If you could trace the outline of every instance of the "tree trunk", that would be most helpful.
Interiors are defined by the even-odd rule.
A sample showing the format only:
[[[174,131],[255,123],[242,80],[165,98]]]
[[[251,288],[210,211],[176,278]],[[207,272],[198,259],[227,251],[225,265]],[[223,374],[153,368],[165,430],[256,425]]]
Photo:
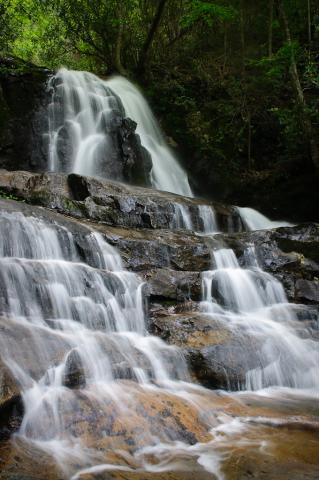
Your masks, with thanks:
[[[243,76],[245,73],[245,39],[244,20],[244,9],[243,0],[240,0],[240,38],[242,57],[242,70]]]
[[[228,49],[227,32],[227,24],[228,23],[224,22],[224,53],[223,70],[223,75],[225,75],[226,69],[227,59]]]
[[[150,49],[161,20],[167,0],[159,0],[158,7],[151,26],[149,31],[145,42],[142,48],[137,69],[138,72],[142,74],[144,73]]]
[[[312,37],[311,26],[311,4],[310,0],[307,0],[307,10],[308,28],[308,36],[309,52],[311,48]]]
[[[120,75],[127,76],[127,73],[125,69],[122,64],[121,57],[122,44],[123,34],[123,24],[121,18],[119,20],[119,27],[116,42],[113,62],[115,71],[119,73]]]
[[[299,105],[304,132],[308,142],[312,161],[317,171],[319,171],[319,150],[313,131],[313,127],[311,119],[306,109],[306,103],[301,84],[292,43],[289,25],[284,5],[282,0],[278,0],[279,8],[283,23],[287,43],[289,46],[291,51],[290,58],[290,74],[293,87],[295,91],[297,104]]]
[[[249,168],[253,168],[254,166],[254,162],[251,155],[252,137],[252,130],[251,117],[251,113],[249,110],[247,113],[247,128],[248,126],[247,144],[248,164]]]
[[[268,36],[268,57],[271,58],[272,58],[272,53],[273,47],[272,48],[273,35],[273,14],[274,4],[274,0],[269,0],[269,17]]]

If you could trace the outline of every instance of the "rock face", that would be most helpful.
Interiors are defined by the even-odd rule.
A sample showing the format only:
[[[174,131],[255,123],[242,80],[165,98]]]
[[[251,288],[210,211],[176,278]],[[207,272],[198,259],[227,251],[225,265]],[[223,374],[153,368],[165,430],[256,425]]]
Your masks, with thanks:
[[[319,233],[319,225],[314,223],[309,224],[303,224],[292,227],[284,227],[274,230],[250,232],[233,236],[228,236],[227,241],[229,246],[235,250],[241,264],[245,263],[245,246],[251,242],[254,246],[259,265],[262,269],[271,273],[279,279],[283,284],[289,300],[296,303],[319,304],[319,299],[318,295],[319,291],[318,279],[319,271],[319,247],[318,243]]]
[[[72,174],[67,175],[51,173],[35,174],[24,171],[13,172],[2,170],[0,174],[0,190],[8,194],[12,194],[30,203],[56,209],[61,212],[75,217],[88,219],[110,225],[132,228],[161,229],[169,229],[173,227],[176,215],[176,206],[181,205],[188,208],[194,219],[198,217],[198,207],[208,203],[203,201],[186,197],[139,187],[133,187],[115,182]],[[215,211],[219,228],[224,231],[239,231],[243,229],[240,218],[236,209],[232,207],[227,207],[221,204],[215,203],[211,205]],[[199,231],[203,229],[203,224],[195,224]]]
[[[44,171],[47,167],[47,156],[48,146],[46,141],[42,136],[48,129],[47,108],[50,97],[47,91],[47,82],[52,73],[46,69],[34,66],[14,58],[1,58],[0,64],[0,166],[12,170],[20,168],[36,171]]]

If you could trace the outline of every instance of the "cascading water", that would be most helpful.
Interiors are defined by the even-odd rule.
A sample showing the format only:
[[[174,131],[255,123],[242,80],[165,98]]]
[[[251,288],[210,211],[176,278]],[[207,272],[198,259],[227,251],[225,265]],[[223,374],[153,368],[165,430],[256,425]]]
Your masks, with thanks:
[[[112,137],[110,133],[110,125],[114,119],[114,113],[122,108],[120,102],[112,93],[102,80],[89,73],[72,71],[62,69],[50,80],[50,85],[53,90],[52,102],[49,106],[49,165],[51,171],[58,171],[73,172],[85,175],[92,175],[109,176],[111,172],[103,170],[113,154]]]
[[[205,390],[190,383],[185,361],[179,350],[147,334],[144,314],[143,285],[135,274],[125,271],[118,253],[103,240],[102,234],[86,231],[79,242],[66,227],[17,213],[1,211],[0,268],[0,326],[23,332],[19,335],[0,336],[1,357],[22,388],[24,416],[16,438],[50,454],[63,471],[63,478],[79,479],[82,475],[113,470],[133,471],[138,464],[143,471],[160,472],[189,468],[193,471],[200,469],[213,473],[217,480],[224,480],[221,467],[224,456],[233,445],[232,441],[249,429],[244,423],[225,414],[220,417],[206,413]],[[203,274],[204,301],[201,308],[207,313],[216,317],[239,336],[244,334],[258,340],[262,350],[258,353],[260,367],[246,371],[245,389],[258,389],[266,386],[281,385],[300,388],[319,387],[318,376],[319,354],[314,342],[300,338],[295,334],[293,310],[289,307],[281,283],[257,268],[241,269],[233,251],[222,249],[214,253],[216,269]],[[212,439],[205,443],[190,444],[172,437],[164,416],[159,418],[155,433],[142,402],[151,402],[162,395],[167,396],[170,404],[177,399],[197,410],[207,424]],[[129,455],[109,431],[109,419],[118,419],[120,431],[141,420],[136,414],[142,409],[143,429],[133,427],[129,441],[135,446]],[[82,437],[82,422],[88,418],[99,423],[93,445]],[[250,266],[256,263],[252,248],[247,256]],[[128,467],[128,457],[135,468]],[[21,334],[27,340],[21,343]]]
[[[187,175],[181,167],[166,143],[156,120],[143,96],[132,83],[121,77],[115,77],[107,81],[103,80],[88,72],[72,71],[60,69],[50,82],[53,93],[52,103],[49,107],[49,161],[51,170],[71,172],[87,175],[121,179],[120,163],[116,161],[116,140],[112,134],[112,125],[117,122],[120,116],[128,116],[137,123],[137,132],[141,139],[142,145],[150,152],[152,161],[151,181],[154,188],[187,196],[193,196],[188,180]]]
[[[215,213],[213,207],[206,205],[193,205],[192,208],[182,204],[176,203],[173,204],[174,210],[174,217],[172,225],[173,228],[178,229],[193,230],[198,233],[202,233],[207,235],[214,234],[218,232],[218,228]]]
[[[188,380],[188,375],[184,360],[177,349],[169,346],[159,339],[146,334],[143,306],[143,285],[135,274],[124,271],[120,257],[116,251],[103,240],[100,234],[88,233],[85,239],[88,251],[93,253],[84,264],[79,256],[72,234],[63,227],[48,225],[35,218],[26,218],[21,213],[1,213],[0,222],[2,233],[0,248],[1,259],[0,282],[1,291],[0,306],[3,315],[29,334],[27,361],[25,349],[20,347],[15,338],[8,339],[0,337],[1,354],[3,359],[22,387],[25,412],[19,436],[47,450],[63,463],[68,452],[72,456],[77,449],[81,450],[79,440],[67,431],[65,423],[70,416],[77,415],[78,391],[70,389],[69,370],[75,368],[82,379],[79,385],[83,397],[103,412],[110,399],[120,399],[119,408],[130,408],[124,398],[130,397],[128,389],[120,383],[120,379],[132,379],[145,388],[155,385],[174,390],[177,379]],[[43,371],[39,378],[35,378],[34,365],[40,365]],[[49,363],[49,358],[55,358],[55,364]]]
[[[319,388],[318,374],[319,364],[319,354],[317,342],[301,337],[298,322],[298,309],[296,305],[289,304],[281,283],[269,274],[264,272],[260,269],[251,249],[248,253],[249,268],[241,268],[232,249],[221,249],[213,252],[215,269],[202,273],[202,283],[203,293],[202,310],[222,322],[238,338],[242,338],[243,350],[247,354],[246,381],[237,387],[252,390],[257,390],[271,386],[285,386],[295,388]],[[259,365],[251,370],[249,360],[249,351],[245,346],[248,337],[248,343],[256,344],[254,355]],[[231,387],[236,388],[236,384]]]
[[[247,229],[252,231],[256,230],[269,229],[288,226],[292,226],[292,224],[284,221],[273,221],[268,218],[256,210],[251,208],[245,207],[237,207],[239,213],[244,224]]]
[[[137,125],[137,132],[140,136],[143,145],[151,154],[153,166],[152,171],[152,184],[157,189],[171,192],[186,196],[193,197],[192,193],[188,180],[186,172],[181,167],[166,143],[157,121],[145,99],[138,89],[130,82],[126,79],[122,77],[116,77],[106,82],[107,86],[121,99],[126,115],[136,121]]]
[[[82,236],[53,221],[0,210],[0,329],[1,360],[19,385],[23,400],[23,420],[14,439],[48,453],[61,468],[63,478],[75,480],[107,471],[147,472],[156,473],[173,471],[212,474],[214,479],[224,480],[223,462],[238,447],[248,446],[264,448],[265,442],[241,438],[250,431],[249,418],[236,417],[243,393],[214,394],[198,385],[191,383],[186,361],[181,351],[147,332],[146,310],[143,282],[134,274],[126,271],[116,250],[105,242],[102,235],[81,224]],[[319,346],[300,324],[299,315],[303,307],[288,303],[283,287],[279,281],[259,268],[254,249],[251,245],[242,256],[245,267],[241,268],[234,252],[226,247],[213,251],[214,270],[202,272],[203,298],[201,304],[202,317],[219,322],[237,341],[246,358],[243,379],[229,383],[229,390],[257,390],[284,387],[291,392],[318,391]],[[152,183],[155,188],[192,196],[187,177],[170,151],[148,106],[141,94],[129,81],[119,77],[104,81],[88,73],[63,70],[51,80],[54,91],[50,112],[50,170],[101,176],[108,176],[106,165],[114,168],[114,148],[111,124],[125,114],[135,120],[142,143],[152,155]],[[189,230],[210,235],[219,232],[213,208],[193,200],[182,203],[172,203],[175,214],[170,228]],[[272,222],[254,210],[238,208],[242,219],[249,230],[282,226],[284,222]],[[201,336],[196,331],[191,341],[195,351],[201,344]],[[227,401],[235,397],[234,413],[227,415]],[[198,423],[205,433],[202,438],[193,433],[192,427]],[[197,323],[187,316],[179,320],[192,328]],[[219,333],[204,330],[204,334],[212,334],[218,350]],[[186,427],[181,422],[181,412],[185,407]],[[175,401],[178,407],[176,417],[170,413]],[[162,402],[162,408],[157,413],[155,401]],[[194,409],[197,416],[187,419]],[[226,411],[221,400],[226,399]]]
[[[217,233],[218,231],[217,221],[216,218],[215,213],[212,207],[205,205],[199,205],[198,210],[199,218],[201,219],[202,225],[202,232],[207,235]]]

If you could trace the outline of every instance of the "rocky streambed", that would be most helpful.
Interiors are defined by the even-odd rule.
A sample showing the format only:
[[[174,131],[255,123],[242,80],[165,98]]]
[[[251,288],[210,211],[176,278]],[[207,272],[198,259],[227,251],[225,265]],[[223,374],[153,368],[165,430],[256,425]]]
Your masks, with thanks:
[[[116,399],[102,408],[87,400],[81,389],[85,380],[80,362],[75,353],[68,360],[63,384],[74,392],[74,412],[66,412],[65,419],[68,430],[83,441],[88,449],[95,447],[106,465],[122,465],[119,471],[110,467],[93,470],[82,469],[78,479],[147,479],[152,478],[177,480],[190,478],[261,479],[314,479],[319,477],[319,460],[316,453],[319,446],[318,397],[286,396],[279,388],[262,396],[253,393],[235,392],[244,384],[246,372],[260,367],[259,353],[266,341],[265,337],[252,337],[246,330],[235,329],[217,314],[204,312],[201,305],[203,290],[202,273],[214,267],[213,251],[233,248],[240,266],[246,267],[257,260],[260,269],[271,274],[283,284],[289,301],[295,304],[294,329],[301,338],[319,341],[318,307],[319,303],[319,225],[304,224],[272,230],[252,232],[245,231],[236,208],[216,203],[208,205],[214,209],[219,233],[205,236],[199,207],[207,202],[143,188],[71,174],[38,174],[22,171],[2,171],[0,175],[0,211],[9,214],[15,212],[29,218],[37,218],[61,237],[66,231],[72,233],[77,257],[98,272],[102,280],[118,289],[117,279],[104,269],[94,266],[94,251],[88,239],[91,232],[98,232],[108,244],[116,247],[127,270],[138,274],[144,282],[143,295],[148,331],[172,346],[177,346],[186,359],[193,388],[193,406],[181,395],[172,396],[170,392],[145,391],[136,382],[129,367],[121,357],[113,366],[117,379],[114,386],[123,384],[131,396],[130,415],[118,412]],[[21,386],[4,361],[0,351],[0,478],[4,480],[22,479],[65,478],[63,471],[36,442],[27,444],[14,436],[21,423],[24,407],[21,398]],[[6,296],[0,291],[0,335],[8,349],[14,344],[19,344],[19,355],[24,358],[34,380],[38,381],[52,364],[57,366],[68,350],[68,345],[54,338],[60,334],[38,327],[31,333],[20,321],[11,317]],[[166,445],[159,451],[147,450],[139,454],[136,449],[136,438],[140,438],[139,449],[152,443],[155,434],[169,437],[174,447],[173,452]],[[181,227],[175,220],[180,206],[186,208],[192,220],[193,230]],[[35,338],[45,337],[47,363],[40,362],[33,344]],[[32,266],[34,286],[44,284],[49,280],[34,260]],[[216,473],[209,473],[204,467],[207,456],[216,459]],[[215,295],[220,304],[226,303],[222,292],[217,289]],[[2,235],[6,235],[6,220],[1,225]],[[81,262],[77,268],[81,276]]]

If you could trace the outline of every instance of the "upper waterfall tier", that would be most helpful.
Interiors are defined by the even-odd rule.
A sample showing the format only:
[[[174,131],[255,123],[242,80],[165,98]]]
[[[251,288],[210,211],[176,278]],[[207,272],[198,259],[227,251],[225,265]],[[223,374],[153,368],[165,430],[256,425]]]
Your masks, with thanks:
[[[152,185],[157,189],[171,192],[186,196],[192,196],[192,192],[188,180],[186,172],[182,169],[165,140],[157,121],[150,108],[146,100],[138,89],[130,82],[125,78],[117,76],[106,82],[107,86],[121,99],[126,115],[137,122],[137,132],[140,136],[143,144],[151,154],[153,166],[151,173],[151,177]]]
[[[117,131],[125,116],[137,122],[137,132],[143,146],[151,156],[152,166],[149,179],[154,188],[187,196],[192,196],[187,176],[165,141],[158,124],[146,100],[137,88],[129,81],[121,77],[115,77],[107,81],[101,79],[91,73],[62,69],[49,81],[53,91],[52,102],[49,107],[49,151],[51,171],[63,171],[96,176],[118,180],[125,180],[129,178],[128,170],[132,169],[132,163],[135,163],[134,169],[147,170],[147,162],[142,149],[135,145],[120,146]],[[137,152],[138,160],[130,154],[134,148]],[[124,133],[124,137],[132,137],[132,131]],[[127,156],[123,164],[122,156]]]

